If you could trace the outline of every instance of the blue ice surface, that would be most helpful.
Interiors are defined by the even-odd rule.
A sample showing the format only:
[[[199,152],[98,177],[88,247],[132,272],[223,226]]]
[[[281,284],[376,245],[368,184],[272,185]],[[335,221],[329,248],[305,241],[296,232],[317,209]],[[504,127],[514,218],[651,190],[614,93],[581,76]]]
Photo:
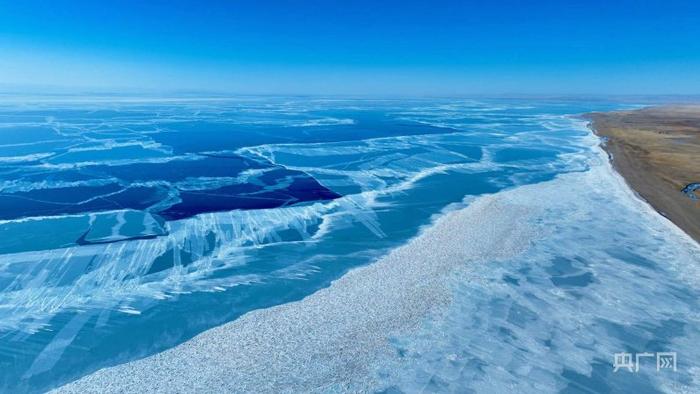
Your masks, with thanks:
[[[307,201],[333,199],[339,195],[319,184],[312,178],[298,171],[291,171],[279,166],[234,156],[198,155],[181,159],[176,158],[162,162],[148,162],[150,156],[144,157],[145,162],[135,162],[117,165],[99,164],[113,160],[108,150],[80,151],[81,155],[71,159],[89,163],[75,168],[36,171],[37,163],[29,163],[25,174],[21,165],[14,165],[11,179],[7,176],[6,182],[56,182],[54,187],[0,192],[0,220],[6,220],[40,216],[50,216],[124,209],[143,210],[157,214],[169,220],[183,219],[201,213],[238,209],[254,209],[271,208]],[[224,185],[183,190],[175,183],[198,177],[219,178],[224,181]],[[241,175],[242,170],[265,169],[270,170],[254,178],[258,181],[225,185],[226,179]],[[66,183],[83,181],[83,185],[75,184],[68,187],[60,187],[61,182]],[[290,178],[290,184],[281,186],[276,184]],[[165,205],[161,203],[176,199],[181,201]],[[54,164],[53,158],[47,158],[47,162]]]
[[[574,141],[589,135],[566,116],[591,111],[617,108],[621,105],[605,101],[428,99],[422,100],[327,100],[307,98],[258,98],[249,100],[179,101],[117,101],[110,103],[45,103],[34,106],[0,105],[0,131],[0,160],[0,231],[5,240],[0,249],[0,391],[44,391],[102,368],[162,351],[247,312],[300,299],[324,287],[354,267],[368,263],[412,237],[446,207],[466,198],[550,180],[559,174],[586,170],[586,165],[566,156],[581,152]],[[581,261],[555,257],[542,271],[541,279],[511,271],[501,276],[513,288],[527,288],[534,279],[575,295],[601,282]],[[599,361],[590,377],[566,368],[568,380],[593,392],[604,392],[605,361]],[[522,307],[512,314],[512,324],[526,325],[538,318]],[[644,266],[654,264],[646,259],[619,255],[620,259]]]

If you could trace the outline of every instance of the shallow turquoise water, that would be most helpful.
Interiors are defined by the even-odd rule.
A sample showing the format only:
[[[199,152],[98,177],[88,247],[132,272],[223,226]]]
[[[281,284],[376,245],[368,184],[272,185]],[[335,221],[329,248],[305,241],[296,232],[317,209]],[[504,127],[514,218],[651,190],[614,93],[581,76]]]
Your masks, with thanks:
[[[238,100],[3,102],[0,108],[0,231],[4,238],[0,254],[0,385],[5,390],[39,391],[59,385],[99,369],[161,351],[252,310],[298,300],[326,286],[352,268],[369,263],[413,237],[448,205],[483,195],[554,180],[558,175],[590,171],[590,133],[574,115],[589,111],[621,108],[620,104],[600,101],[510,100],[330,100],[300,98]],[[573,307],[588,300],[586,290],[606,282],[598,271],[587,269],[591,251],[606,251],[602,257],[649,269],[624,278],[627,282],[663,273],[658,259],[676,257],[659,253],[672,242],[637,230],[638,222],[617,219],[617,210],[607,215],[615,220],[598,222],[553,236],[526,256],[480,273],[500,283],[498,288],[461,287],[453,315],[465,317],[439,330],[496,338],[493,347],[481,351],[514,354],[503,347],[513,335],[534,338],[546,321],[566,316],[526,307],[512,299],[541,300],[548,291],[563,291],[569,298],[560,302]],[[433,323],[417,338],[403,338],[419,361],[388,367],[386,388],[407,391],[431,386],[437,390],[474,389],[474,377],[491,378],[488,366],[499,362],[475,351],[474,342],[447,343],[433,337]],[[659,298],[664,303],[685,302],[671,319],[624,328],[605,316],[596,322],[597,334],[619,338],[658,331],[656,346],[621,340],[621,348],[665,350],[671,337],[684,335],[697,317],[689,317],[697,294],[691,286],[682,286]],[[597,393],[619,387],[601,382],[610,360],[596,359],[590,377],[559,359],[560,379],[548,387],[560,387],[563,380]],[[472,368],[463,366],[451,385],[434,372],[435,382],[410,372],[436,368],[420,361],[431,354],[420,346],[434,350],[434,361],[459,350]],[[570,206],[597,207],[599,196],[590,195]],[[497,324],[505,312],[514,327]],[[553,189],[564,200],[578,197]],[[479,326],[472,317],[492,322]],[[650,248],[642,255],[629,250]]]

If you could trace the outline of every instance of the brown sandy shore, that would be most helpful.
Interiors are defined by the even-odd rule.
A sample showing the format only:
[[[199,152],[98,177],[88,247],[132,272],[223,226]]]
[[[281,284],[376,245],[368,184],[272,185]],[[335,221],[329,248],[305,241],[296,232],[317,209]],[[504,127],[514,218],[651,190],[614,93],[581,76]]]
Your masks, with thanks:
[[[691,106],[654,107],[637,110],[586,114],[585,117],[591,121],[595,132],[606,139],[605,148],[611,156],[613,165],[635,191],[659,212],[673,222],[700,243],[700,201],[695,201],[682,191],[688,184],[700,182],[700,104]],[[695,193],[700,198],[700,189]]]

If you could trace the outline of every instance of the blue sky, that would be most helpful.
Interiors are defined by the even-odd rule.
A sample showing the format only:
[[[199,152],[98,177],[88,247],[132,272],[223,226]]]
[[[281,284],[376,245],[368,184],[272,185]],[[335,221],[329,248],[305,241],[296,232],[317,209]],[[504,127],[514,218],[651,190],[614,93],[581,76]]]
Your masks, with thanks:
[[[248,1],[68,1],[0,0],[0,84],[7,86],[46,85],[77,89],[199,90],[249,94],[358,94],[401,95],[539,94],[700,94],[700,1],[595,1],[410,1],[334,1],[330,0]]]

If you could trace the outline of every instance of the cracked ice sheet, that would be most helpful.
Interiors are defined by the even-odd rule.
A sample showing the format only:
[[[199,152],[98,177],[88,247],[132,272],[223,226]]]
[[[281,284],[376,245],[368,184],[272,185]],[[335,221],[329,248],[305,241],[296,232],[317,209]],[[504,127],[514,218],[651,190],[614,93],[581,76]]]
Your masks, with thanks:
[[[107,391],[165,392],[174,386],[183,391],[217,392],[222,390],[267,392],[404,390],[501,392],[516,389],[526,392],[563,390],[582,387],[597,392],[630,387],[646,392],[667,391],[692,391],[697,388],[697,369],[687,368],[678,375],[653,375],[653,370],[635,376],[610,376],[612,352],[677,350],[688,366],[698,365],[700,351],[693,344],[699,341],[697,299],[700,247],[636,198],[598,152],[599,163],[587,172],[563,175],[554,180],[481,197],[465,208],[448,212],[420,235],[372,265],[353,270],[330,287],[294,303],[248,313],[240,319],[205,332],[180,346],[144,359],[99,371],[56,390],[60,392]],[[647,289],[649,297],[638,297],[639,288]],[[634,248],[643,248],[644,256],[633,254]],[[573,257],[573,262],[562,263],[562,257]]]
[[[342,388],[348,383],[360,381],[369,374],[368,361],[391,352],[387,335],[414,327],[426,313],[449,304],[452,295],[445,280],[453,270],[464,266],[465,262],[479,262],[510,257],[524,250],[532,236],[526,222],[512,222],[511,215],[525,217],[533,214],[527,207],[505,203],[497,196],[487,196],[477,200],[465,209],[451,212],[437,220],[434,225],[406,245],[395,250],[375,264],[354,270],[333,283],[331,287],[320,291],[300,301],[250,313],[233,322],[210,330],[179,346],[151,357],[100,371],[59,389],[59,392],[110,391],[131,391],[164,392],[175,386],[184,391],[303,391]]]

